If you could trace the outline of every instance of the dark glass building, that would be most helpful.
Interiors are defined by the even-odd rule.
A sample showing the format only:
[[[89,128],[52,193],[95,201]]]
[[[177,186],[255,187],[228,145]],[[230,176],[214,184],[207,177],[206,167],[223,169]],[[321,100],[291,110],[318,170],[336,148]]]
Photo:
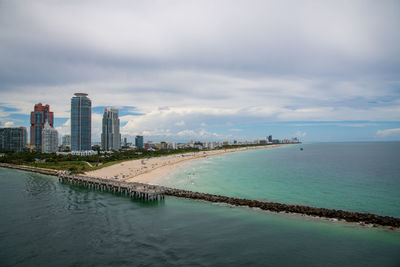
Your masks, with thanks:
[[[89,94],[83,93],[75,93],[71,100],[71,151],[80,151],[91,150],[91,100],[86,96]]]
[[[135,139],[135,144],[136,148],[143,149],[144,147],[143,136],[136,136]]]
[[[40,151],[42,146],[42,133],[46,120],[52,128],[53,126],[54,128],[54,113],[49,111],[51,110],[49,105],[43,105],[39,103],[34,106],[34,110],[31,114],[31,123],[30,138],[31,148]]]
[[[27,129],[24,127],[14,127],[10,128],[0,128],[0,151],[7,151],[20,152],[24,150],[26,148],[27,144]]]

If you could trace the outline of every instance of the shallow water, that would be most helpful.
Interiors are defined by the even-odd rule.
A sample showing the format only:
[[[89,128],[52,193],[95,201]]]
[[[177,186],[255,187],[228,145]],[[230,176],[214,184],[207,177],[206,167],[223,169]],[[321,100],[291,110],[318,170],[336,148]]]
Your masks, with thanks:
[[[324,221],[308,218],[266,212],[247,208],[232,208],[226,205],[167,197],[164,201],[157,204],[145,203],[109,193],[98,192],[59,183],[56,178],[47,176],[0,168],[0,266],[68,265],[81,266],[129,265],[134,266],[217,266],[226,265],[241,266],[245,265],[262,266],[400,266],[400,233],[382,229],[361,227],[346,223]]]
[[[197,191],[252,199],[272,201],[290,204],[302,204],[310,206],[354,211],[375,213],[381,215],[400,217],[400,141],[391,143],[326,143],[293,145],[277,148],[273,148],[226,154],[205,159],[195,160],[182,165],[166,179],[159,180],[158,183],[168,186]],[[301,152],[300,147],[305,148]]]

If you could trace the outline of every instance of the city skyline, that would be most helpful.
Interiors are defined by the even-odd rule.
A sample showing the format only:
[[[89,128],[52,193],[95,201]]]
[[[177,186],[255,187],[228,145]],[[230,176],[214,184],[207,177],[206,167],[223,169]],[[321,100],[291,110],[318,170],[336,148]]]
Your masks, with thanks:
[[[0,52],[0,126],[23,126],[29,128],[29,113],[36,102],[49,103],[55,113],[54,126],[61,135],[69,134],[70,124],[69,97],[77,91],[87,92],[92,98],[92,140],[98,143],[101,139],[103,107],[112,106],[120,110],[121,134],[132,141],[135,135],[144,135],[146,139],[157,141],[220,140],[251,140],[271,134],[281,139],[297,136],[304,142],[335,141],[383,141],[400,140],[400,83],[398,75],[400,67],[400,34],[398,30],[400,5],[397,1],[386,1],[377,5],[369,1],[355,1],[350,5],[345,2],[331,1],[323,3],[305,2],[238,1],[233,5],[226,1],[178,2],[171,4],[150,1],[145,3],[120,1],[110,4],[106,1],[58,4],[45,1],[3,3],[0,12],[0,33],[2,38]]]

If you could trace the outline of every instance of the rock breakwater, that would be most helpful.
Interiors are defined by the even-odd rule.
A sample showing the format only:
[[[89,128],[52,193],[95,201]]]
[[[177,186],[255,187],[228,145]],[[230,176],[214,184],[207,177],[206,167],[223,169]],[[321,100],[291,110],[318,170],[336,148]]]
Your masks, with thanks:
[[[388,216],[384,216],[373,214],[331,209],[310,207],[311,206],[285,204],[279,203],[245,199],[205,193],[196,192],[185,190],[166,187],[162,186],[152,185],[151,189],[170,196],[220,203],[224,203],[235,206],[245,206],[253,208],[257,208],[274,212],[280,212],[301,214],[318,217],[343,220],[349,222],[354,222],[364,224],[378,225],[391,227],[400,228],[400,218],[396,218]],[[64,175],[58,171],[54,170],[17,165],[0,163],[0,167],[15,169],[60,177],[61,176],[67,177],[69,175]],[[106,179],[90,177],[90,179],[98,180],[92,183],[96,184],[107,181],[113,183],[114,182]],[[145,188],[149,187],[149,184],[135,183],[131,186]],[[89,177],[79,176],[69,176],[73,180],[89,179]]]
[[[166,195],[213,202],[225,203],[236,206],[246,206],[276,212],[281,212],[302,214],[312,216],[327,218],[331,218],[353,222],[376,225],[386,226],[400,228],[400,218],[396,218],[387,216],[382,216],[374,214],[355,212],[340,210],[322,208],[318,208],[300,205],[294,205],[271,202],[266,202],[255,200],[244,199],[224,196],[190,191],[171,188],[164,188]]]

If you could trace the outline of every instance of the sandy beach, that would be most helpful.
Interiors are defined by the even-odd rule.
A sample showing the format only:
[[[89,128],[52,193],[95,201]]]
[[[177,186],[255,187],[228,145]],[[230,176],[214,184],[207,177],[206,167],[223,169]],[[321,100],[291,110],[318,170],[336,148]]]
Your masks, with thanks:
[[[281,144],[277,145],[272,145],[253,147],[245,147],[223,150],[202,151],[189,153],[172,155],[161,157],[156,157],[152,158],[127,161],[107,167],[98,170],[87,172],[84,174],[93,177],[98,177],[112,179],[116,179],[131,182],[139,182],[152,184],[156,180],[162,179],[172,172],[178,165],[191,160],[234,152],[258,149],[264,149],[284,146]]]

